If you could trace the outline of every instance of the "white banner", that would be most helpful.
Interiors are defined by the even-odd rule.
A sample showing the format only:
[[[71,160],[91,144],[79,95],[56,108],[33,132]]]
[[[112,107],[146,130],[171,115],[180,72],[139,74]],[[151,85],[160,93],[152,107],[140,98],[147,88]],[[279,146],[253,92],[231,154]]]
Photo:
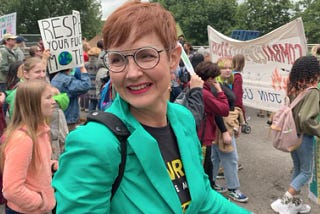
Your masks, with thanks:
[[[76,67],[80,66],[84,64],[82,44],[82,38],[80,17],[80,13],[77,11],[73,11],[73,14],[64,16],[45,19],[38,21],[39,28],[45,49],[50,49],[51,56],[48,62],[49,71],[52,73],[62,70]]]
[[[0,40],[1,40],[3,35],[7,33],[9,33],[15,35],[16,35],[16,17],[17,15],[15,11],[14,13],[8,14],[5,15],[0,17]]]
[[[208,34],[211,57],[214,63],[221,57],[231,57],[237,54],[244,54],[246,62],[242,75],[243,79],[243,91],[244,89],[243,99],[244,105],[255,108],[271,111],[277,110],[280,106],[286,93],[286,84],[289,72],[295,60],[300,57],[306,55],[307,51],[307,46],[302,19],[299,18],[263,36],[253,40],[243,41],[235,40],[223,35],[208,25]]]

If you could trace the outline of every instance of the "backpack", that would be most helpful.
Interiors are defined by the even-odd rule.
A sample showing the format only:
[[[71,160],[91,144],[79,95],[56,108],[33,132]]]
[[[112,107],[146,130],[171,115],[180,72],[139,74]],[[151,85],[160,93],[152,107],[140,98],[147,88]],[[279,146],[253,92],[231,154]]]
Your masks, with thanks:
[[[102,111],[103,111],[109,107],[112,103],[113,102],[112,93],[112,84],[110,79],[102,86],[101,93],[101,97],[98,104],[98,109]]]
[[[304,97],[307,91],[306,89],[296,97],[291,104],[288,96],[286,96],[284,102],[285,104],[281,106],[279,110],[275,113],[272,120],[271,129],[271,134],[273,146],[277,149],[286,152],[292,152],[300,146],[302,142],[302,135],[298,136],[292,110]]]
[[[130,133],[125,124],[115,115],[111,113],[107,112],[98,111],[94,111],[88,114],[86,123],[87,123],[91,121],[100,123],[104,125],[110,129],[115,136],[116,136],[120,143],[120,147],[121,161],[119,165],[119,170],[118,175],[115,180],[112,186],[111,195],[111,201],[119,186],[123,176],[126,163],[127,148],[127,144],[126,143],[127,139],[130,135]]]

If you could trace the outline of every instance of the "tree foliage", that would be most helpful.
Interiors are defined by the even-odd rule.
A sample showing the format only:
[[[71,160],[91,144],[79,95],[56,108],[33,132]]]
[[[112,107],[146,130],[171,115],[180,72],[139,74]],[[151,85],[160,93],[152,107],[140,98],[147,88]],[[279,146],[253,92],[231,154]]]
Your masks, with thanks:
[[[69,1],[61,0],[10,0],[1,2],[0,7],[0,16],[6,14],[10,13],[17,12],[17,33],[22,34],[38,34],[40,33],[37,21],[41,19],[45,19],[50,17],[54,17],[66,15],[70,15],[72,12],[72,10],[76,10],[80,12],[81,17],[81,21],[82,33],[84,37],[91,38],[101,31],[102,24],[101,17],[101,5],[99,1],[95,0],[67,0]]]
[[[307,42],[310,44],[320,43],[320,24],[319,26],[320,21],[320,17],[319,13],[320,9],[320,0],[302,0],[304,1],[300,1],[295,4],[296,15],[297,17],[301,16],[303,20],[304,24],[305,32],[307,38]]]

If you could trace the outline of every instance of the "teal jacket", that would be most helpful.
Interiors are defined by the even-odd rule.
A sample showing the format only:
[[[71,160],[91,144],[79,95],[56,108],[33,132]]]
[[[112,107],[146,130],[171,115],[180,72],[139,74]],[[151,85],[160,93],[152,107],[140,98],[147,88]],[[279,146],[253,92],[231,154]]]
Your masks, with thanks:
[[[95,122],[91,122],[79,127],[70,133],[67,138],[65,152],[61,156],[59,162],[59,168],[53,179],[53,186],[56,190],[57,210],[58,214],[66,213],[71,214],[87,213],[96,214],[115,213],[119,214],[150,213],[183,213],[180,201],[161,155],[157,142],[141,125],[132,115],[129,111],[128,104],[118,96],[107,111],[114,113],[124,121],[131,133],[127,141],[128,149],[124,176],[116,193],[110,203],[111,187],[118,174],[118,168],[120,161],[119,143],[116,137],[103,125]],[[204,172],[202,164],[201,148],[197,135],[193,116],[186,108],[178,104],[168,103],[167,117],[176,136],[185,173],[191,197],[191,203],[185,212],[190,214],[201,213],[218,213],[243,214],[249,212],[227,200],[218,193],[211,189],[208,177]]]

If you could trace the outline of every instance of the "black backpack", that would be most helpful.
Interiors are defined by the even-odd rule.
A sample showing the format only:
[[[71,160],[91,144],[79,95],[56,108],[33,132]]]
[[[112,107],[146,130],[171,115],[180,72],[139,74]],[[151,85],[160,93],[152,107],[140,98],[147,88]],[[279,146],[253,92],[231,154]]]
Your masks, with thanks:
[[[111,195],[111,201],[119,186],[123,176],[126,163],[127,147],[127,142],[126,144],[127,139],[130,135],[130,133],[125,124],[115,115],[111,113],[107,112],[97,111],[93,111],[88,114],[86,123],[91,121],[96,122],[103,124],[110,129],[113,133],[118,139],[120,143],[121,163],[120,161],[119,168],[119,173],[112,186]]]

